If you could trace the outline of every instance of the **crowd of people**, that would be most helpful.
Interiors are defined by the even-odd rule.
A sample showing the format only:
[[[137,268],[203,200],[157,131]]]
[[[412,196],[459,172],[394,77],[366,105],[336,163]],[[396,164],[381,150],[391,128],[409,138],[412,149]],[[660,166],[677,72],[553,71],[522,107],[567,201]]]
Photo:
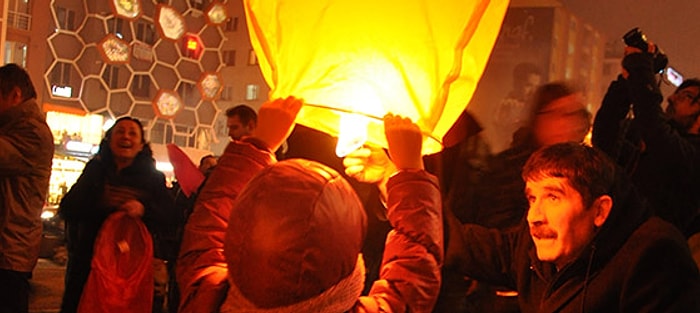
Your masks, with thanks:
[[[389,114],[383,119],[388,148],[365,146],[342,159],[326,155],[328,137],[293,124],[304,99],[270,99],[256,111],[242,104],[226,111],[230,142],[221,156],[207,155],[200,160],[199,170],[205,178],[192,194],[166,188],[164,175],[157,170],[140,120],[123,116],[106,132],[99,150],[61,201],[59,213],[65,220],[68,256],[62,312],[164,312],[240,312],[700,312],[700,261],[692,256],[700,253],[700,194],[695,191],[700,182],[700,79],[687,79],[668,97],[665,111],[653,63],[654,54],[626,46],[620,75],[612,82],[594,118],[576,89],[567,83],[530,81],[538,87],[518,94],[518,124],[508,148],[492,156],[477,119],[466,110],[444,138],[445,149],[436,155],[421,156],[422,134],[413,120]],[[51,133],[37,105],[31,79],[21,67],[10,63],[0,70],[0,312],[28,312],[29,275],[37,261],[41,228],[39,213],[47,190],[54,144]],[[165,260],[170,278],[159,302],[153,259]],[[540,74],[522,69],[522,76]]]

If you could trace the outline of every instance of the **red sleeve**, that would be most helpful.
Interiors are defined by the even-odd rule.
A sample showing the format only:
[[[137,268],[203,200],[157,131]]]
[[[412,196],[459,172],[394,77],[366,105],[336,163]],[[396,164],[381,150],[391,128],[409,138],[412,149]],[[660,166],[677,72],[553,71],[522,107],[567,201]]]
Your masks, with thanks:
[[[256,147],[255,142],[232,142],[227,147],[197,198],[194,209],[187,222],[176,266],[176,273],[181,295],[180,312],[216,312],[226,296],[227,284],[227,269],[223,251],[225,235],[231,210],[237,196],[252,177],[265,167],[274,162],[274,156],[268,151]]]
[[[368,296],[361,298],[355,310],[361,312],[431,312],[438,296],[441,280],[440,272],[443,261],[443,233],[441,203],[441,198],[436,178],[426,172],[422,171],[402,171],[392,177],[388,183],[388,218],[394,228],[387,237],[379,281],[375,281]]]

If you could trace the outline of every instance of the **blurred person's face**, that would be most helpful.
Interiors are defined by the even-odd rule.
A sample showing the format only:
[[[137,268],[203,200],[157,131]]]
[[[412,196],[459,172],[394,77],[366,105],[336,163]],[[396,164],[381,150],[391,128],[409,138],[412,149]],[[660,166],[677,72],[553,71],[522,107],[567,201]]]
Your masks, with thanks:
[[[247,136],[251,134],[252,130],[252,123],[244,124],[240,120],[239,116],[235,115],[227,118],[228,134],[230,138],[236,140],[240,140],[243,136]]]
[[[584,207],[583,199],[580,193],[571,186],[567,178],[555,177],[545,177],[540,179],[527,181],[525,193],[529,203],[527,218],[531,236],[535,245],[537,256],[541,261],[554,263],[558,269],[573,261],[589,243],[596,233],[596,227],[600,227],[606,219],[598,216],[598,210]]]
[[[114,159],[122,162],[127,161],[131,162],[144,147],[143,136],[141,129],[136,122],[129,120],[122,120],[114,125],[109,143]]]
[[[525,100],[529,99],[530,97],[541,83],[541,77],[540,75],[531,73],[530,75],[529,73],[522,87],[522,90],[523,96]]]
[[[536,141],[539,146],[544,146],[571,141],[576,142],[582,142],[590,129],[590,116],[583,103],[579,94],[574,94],[560,98],[544,106],[535,116],[533,122],[533,133]]]
[[[681,125],[684,129],[688,129],[695,121],[700,113],[700,101],[697,100],[700,93],[700,87],[695,86],[691,86],[677,91],[668,97],[668,104],[666,111],[669,117]]]

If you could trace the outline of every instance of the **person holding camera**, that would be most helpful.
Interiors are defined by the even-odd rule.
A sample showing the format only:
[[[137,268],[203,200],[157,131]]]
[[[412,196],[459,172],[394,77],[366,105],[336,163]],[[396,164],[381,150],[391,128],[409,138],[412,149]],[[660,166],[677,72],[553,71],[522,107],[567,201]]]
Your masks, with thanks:
[[[663,97],[659,88],[658,77],[668,62],[667,57],[636,28],[626,34],[623,38],[626,44],[625,55],[622,61],[622,73],[610,85],[594,121],[592,137],[593,144],[604,151],[625,168],[635,184],[650,203],[656,215],[674,224],[688,237],[700,230],[700,195],[697,191],[700,182],[700,79],[687,79],[667,98],[668,105],[665,112],[662,108]]]

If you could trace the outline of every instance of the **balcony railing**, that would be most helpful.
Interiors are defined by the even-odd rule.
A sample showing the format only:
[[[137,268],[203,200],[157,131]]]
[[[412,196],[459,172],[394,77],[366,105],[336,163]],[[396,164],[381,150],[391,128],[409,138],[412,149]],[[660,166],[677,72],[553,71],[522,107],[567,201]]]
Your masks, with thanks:
[[[8,11],[8,15],[7,19],[8,23],[8,27],[24,30],[30,30],[31,20],[31,15],[24,13],[13,11]]]

